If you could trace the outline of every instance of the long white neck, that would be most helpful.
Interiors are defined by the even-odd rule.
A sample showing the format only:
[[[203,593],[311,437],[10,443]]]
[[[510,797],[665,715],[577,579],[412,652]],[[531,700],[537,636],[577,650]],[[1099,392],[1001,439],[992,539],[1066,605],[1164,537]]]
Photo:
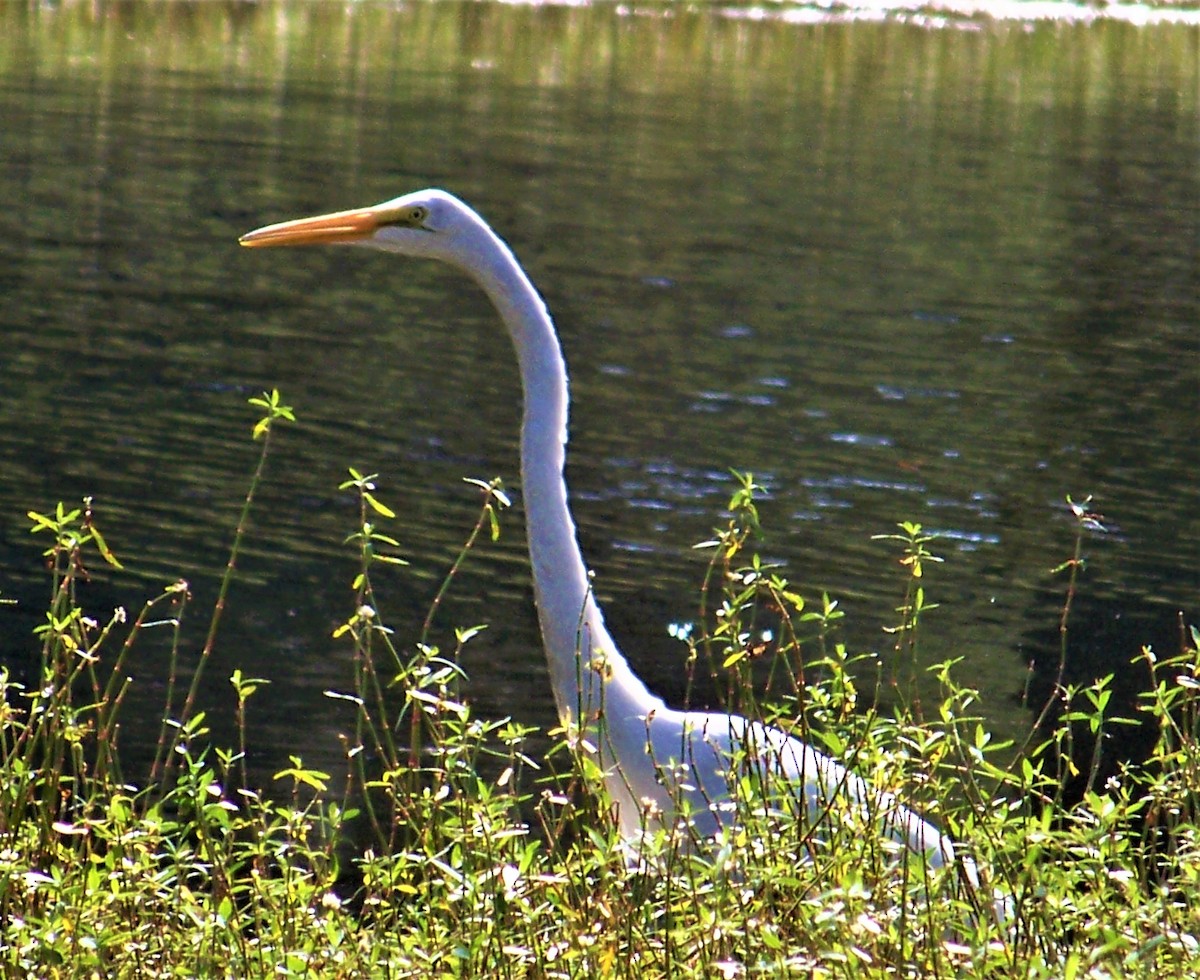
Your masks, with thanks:
[[[536,603],[560,718],[568,726],[590,729],[601,712],[613,723],[662,710],[662,702],[650,694],[619,653],[607,631],[594,598],[567,501],[564,469],[568,405],[567,375],[561,349],[545,305],[505,244],[488,230],[491,241],[480,246],[474,257],[483,260],[468,270],[494,303],[510,334],[518,355],[524,400],[521,440],[521,481]]]

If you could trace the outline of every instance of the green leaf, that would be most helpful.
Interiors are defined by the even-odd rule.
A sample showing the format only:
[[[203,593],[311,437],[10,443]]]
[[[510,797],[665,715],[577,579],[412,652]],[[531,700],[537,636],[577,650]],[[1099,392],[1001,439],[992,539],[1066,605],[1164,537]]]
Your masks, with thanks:
[[[325,791],[330,775],[318,770],[303,769],[301,759],[297,756],[290,756],[292,767],[287,768],[275,774],[274,779],[278,780],[290,778],[295,784],[308,786],[319,792]]]
[[[90,532],[94,540],[101,555],[108,564],[117,569],[123,569],[123,565],[119,561],[106,543],[98,528],[94,524],[90,528]]]
[[[31,533],[36,533],[41,530],[49,530],[57,533],[58,526],[54,520],[43,515],[33,511],[28,511],[26,517],[35,523],[31,529]]]
[[[364,491],[363,498],[370,507],[378,514],[386,518],[393,519],[396,517],[396,513],[377,499],[371,494]]]

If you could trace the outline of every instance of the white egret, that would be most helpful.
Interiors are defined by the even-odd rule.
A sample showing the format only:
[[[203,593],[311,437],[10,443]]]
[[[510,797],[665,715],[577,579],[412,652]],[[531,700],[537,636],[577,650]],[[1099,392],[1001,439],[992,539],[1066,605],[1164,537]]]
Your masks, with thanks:
[[[673,710],[646,688],[616,647],[604,624],[577,541],[563,474],[568,412],[567,376],[557,336],[545,304],[508,247],[468,205],[440,190],[423,190],[370,207],[270,225],[242,236],[243,246],[264,247],[332,243],[361,245],[405,255],[441,260],[467,273],[489,297],[510,333],[519,361],[524,404],[520,454],[521,486],[538,616],[559,715],[564,725],[594,746],[625,837],[633,841],[660,822],[671,827],[682,815],[690,818],[697,837],[711,837],[729,819],[730,771],[737,764],[785,786],[801,800],[813,822],[832,820],[854,808],[873,814],[880,830],[935,867],[955,860],[951,841],[889,794],[880,793],[842,765],[782,731],[732,714]]]

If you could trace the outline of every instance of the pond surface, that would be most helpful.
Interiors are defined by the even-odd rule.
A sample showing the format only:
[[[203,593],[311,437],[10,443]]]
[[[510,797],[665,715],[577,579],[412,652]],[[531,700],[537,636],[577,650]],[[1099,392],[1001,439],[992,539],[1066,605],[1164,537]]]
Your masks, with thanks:
[[[1049,571],[1072,555],[1076,530],[1064,500],[1092,496],[1108,532],[1089,534],[1077,618],[1078,674],[1120,670],[1142,642],[1177,651],[1180,610],[1196,622],[1200,576],[1200,28],[1104,19],[847,23],[712,9],[465,5],[73,3],[0,6],[0,331],[0,590],[20,603],[0,609],[0,638],[9,664],[27,670],[48,586],[24,513],[94,494],[99,523],[128,570],[95,573],[86,598],[101,618],[185,577],[195,596],[184,633],[198,651],[256,453],[247,397],[278,386],[301,420],[278,434],[203,701],[218,724],[232,712],[226,679],[235,667],[273,682],[251,705],[252,742],[266,772],[290,752],[335,767],[348,712],[321,692],[350,686],[350,649],[330,633],[352,610],[354,499],[336,489],[350,466],[376,473],[410,567],[382,575],[387,617],[408,643],[478,510],[464,479],[500,476],[518,499],[500,541],[473,556],[439,619],[443,645],[454,625],[490,624],[463,656],[478,712],[549,726],[554,710],[533,614],[517,487],[518,384],[510,345],[483,297],[450,269],[354,250],[243,251],[237,235],[267,222],[376,202],[425,185],[443,186],[471,202],[511,244],[554,311],[573,379],[569,479],[579,534],[613,632],[637,671],[670,700],[682,698],[680,646],[667,627],[694,619],[705,557],[691,548],[723,523],[736,467],[764,484],[765,551],[810,600],[829,590],[849,614],[841,635],[852,649],[886,651],[905,583],[896,546],[872,539],[908,519],[940,533],[920,656],[928,663],[961,657],[955,676],[980,690],[988,726],[1011,737],[1031,720],[1019,701],[1031,660],[1055,643],[1065,581]],[[134,656],[135,696],[156,705],[166,654],[150,640]]]

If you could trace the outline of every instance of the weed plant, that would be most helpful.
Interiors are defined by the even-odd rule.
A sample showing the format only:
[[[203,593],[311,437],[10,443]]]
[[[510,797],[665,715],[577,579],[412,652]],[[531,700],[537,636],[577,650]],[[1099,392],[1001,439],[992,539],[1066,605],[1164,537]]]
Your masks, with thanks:
[[[34,530],[49,537],[50,594],[37,685],[0,684],[0,968],[19,977],[1024,977],[1191,977],[1200,975],[1200,863],[1196,827],[1200,763],[1200,671],[1195,630],[1184,633],[1178,650],[1141,652],[1154,681],[1139,708],[1159,737],[1149,764],[1088,788],[1071,808],[1039,758],[1075,766],[1071,741],[1080,724],[1097,737],[1112,727],[1106,681],[1076,691],[1059,686],[1051,734],[1018,747],[995,744],[975,712],[976,694],[954,683],[952,662],[933,667],[941,698],[917,700],[920,638],[935,605],[926,593],[936,542],[915,523],[887,535],[904,571],[886,657],[849,651],[836,637],[841,610],[828,596],[813,605],[755,550],[759,531],[753,479],[740,476],[727,525],[701,546],[711,554],[694,623],[672,626],[690,669],[711,672],[733,710],[780,726],[854,767],[886,799],[894,793],[960,841],[961,862],[937,871],[902,859],[877,830],[878,813],[836,808],[814,827],[781,789],[743,776],[730,788],[737,819],[709,847],[690,847],[685,834],[660,831],[635,848],[620,839],[585,742],[555,731],[549,760],[530,755],[531,730],[515,720],[479,718],[467,699],[458,655],[480,630],[436,625],[443,594],[482,536],[496,536],[506,499],[498,483],[478,483],[480,515],[417,637],[396,635],[372,576],[381,563],[398,563],[399,542],[381,529],[394,517],[369,476],[352,470],[342,489],[359,499],[359,519],[347,541],[360,556],[347,616],[335,634],[347,650],[347,689],[329,695],[349,702],[355,721],[345,736],[345,771],[335,777],[294,759],[265,790],[252,786],[246,769],[247,707],[265,684],[236,670],[230,679],[237,720],[236,748],[213,745],[195,692],[219,636],[219,624],[274,427],[293,415],[274,392],[254,401],[262,447],[203,650],[189,676],[180,670],[180,621],[190,596],[185,582],[173,583],[135,614],[92,619],[77,588],[91,561],[116,563],[90,506],[31,515]],[[152,627],[175,638],[158,752],[146,785],[132,785],[122,771],[119,736],[129,650]],[[1064,635],[1092,515],[1077,505],[1077,550],[1065,566]],[[884,711],[883,686],[899,694]]]

